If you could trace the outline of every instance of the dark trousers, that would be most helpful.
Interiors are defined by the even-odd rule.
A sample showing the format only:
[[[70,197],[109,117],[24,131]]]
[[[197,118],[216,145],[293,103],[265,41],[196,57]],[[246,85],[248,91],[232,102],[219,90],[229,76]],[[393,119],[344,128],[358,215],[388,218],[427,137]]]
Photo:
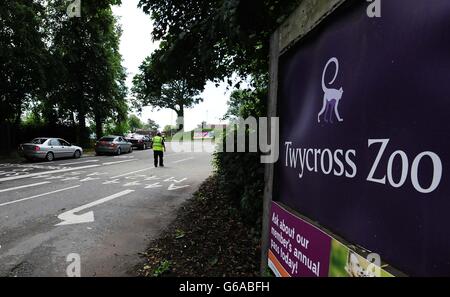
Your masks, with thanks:
[[[154,151],[154,163],[155,167],[158,167],[158,159],[159,161],[159,166],[163,167],[164,165],[164,160],[163,162],[164,155],[163,151]]]

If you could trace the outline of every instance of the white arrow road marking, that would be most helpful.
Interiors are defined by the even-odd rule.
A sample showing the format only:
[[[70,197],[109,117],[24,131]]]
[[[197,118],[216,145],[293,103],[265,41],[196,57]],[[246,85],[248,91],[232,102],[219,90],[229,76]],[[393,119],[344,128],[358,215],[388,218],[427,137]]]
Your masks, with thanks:
[[[73,168],[68,168],[57,170],[49,171],[45,172],[35,173],[24,175],[11,177],[3,178],[0,179],[0,182],[13,180],[27,178],[33,177],[42,176],[50,174],[61,173],[79,170],[81,169],[85,169],[97,167],[101,166],[99,165],[87,165],[89,166],[85,166]]]
[[[12,191],[25,188],[33,187],[42,185],[51,183],[49,182],[39,182],[41,183],[37,183],[26,185],[16,187],[7,189],[4,189],[0,190],[0,193],[11,191]]]
[[[188,179],[186,178],[184,178],[180,180],[175,180],[175,177],[171,177],[163,181],[166,182],[171,182],[180,183]]]
[[[149,185],[145,187],[145,189],[158,188],[162,187],[163,186],[159,183],[156,183]]]
[[[136,181],[132,182],[130,182],[123,185],[125,187],[138,186],[142,185],[138,182]]]
[[[30,197],[17,200],[4,203],[0,204],[0,207],[17,203],[33,199],[49,195],[65,191],[73,189],[80,187],[80,185],[75,186],[54,191],[37,195]]]
[[[84,210],[107,202],[129,194],[135,191],[133,190],[125,190],[125,191],[103,198],[85,205],[76,208],[69,211],[65,212],[58,216],[58,217],[62,222],[54,226],[59,226],[76,224],[94,222],[95,220],[93,211],[88,212],[80,215],[75,214]]]
[[[190,185],[179,186],[175,186],[175,184],[171,184],[168,189],[168,191],[171,191],[180,189],[188,187],[190,187]]]

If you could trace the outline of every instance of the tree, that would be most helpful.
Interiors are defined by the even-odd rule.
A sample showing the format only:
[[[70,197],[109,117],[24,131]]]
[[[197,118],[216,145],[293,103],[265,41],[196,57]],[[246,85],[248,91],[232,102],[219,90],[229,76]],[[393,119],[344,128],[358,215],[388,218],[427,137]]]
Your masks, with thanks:
[[[171,136],[175,133],[177,132],[177,127],[175,126],[170,125],[166,125],[163,129],[163,131],[166,135],[170,135]]]
[[[137,131],[135,130],[141,129],[145,126],[144,125],[140,119],[135,115],[130,115],[128,119],[128,124],[129,128],[133,133]]]
[[[242,80],[249,80],[251,88],[234,92],[230,102],[230,109],[227,116],[265,115],[269,81],[269,62],[270,36],[275,30],[302,0],[260,0],[256,1],[240,0],[140,0],[139,6],[154,19],[153,38],[160,41],[160,48],[147,58],[143,66],[150,63],[151,67],[142,67],[139,80],[143,83],[145,94],[158,94],[160,86],[175,80],[186,80],[190,87],[201,90],[208,80],[216,82],[227,79],[229,86],[239,90]],[[214,159],[221,192],[238,203],[248,219],[254,223],[260,215],[264,185],[264,167],[260,162],[260,153],[216,153]],[[242,79],[235,82],[228,78],[236,74]],[[223,142],[228,137],[235,137],[234,133],[224,137]]]
[[[145,63],[141,67],[142,73],[136,75],[133,81],[134,85],[132,90],[135,96],[134,104],[138,109],[142,109],[142,105],[149,105],[159,109],[167,108],[176,112],[177,116],[177,125],[179,130],[184,130],[184,112],[185,108],[189,108],[202,101],[199,90],[189,86],[187,80],[178,80],[167,82],[156,87],[148,85],[151,85],[152,81],[148,81],[145,72],[154,65]]]
[[[140,0],[139,5],[145,12],[151,15],[154,21],[153,38],[161,41],[159,51],[155,52],[152,58],[157,65],[155,68],[164,81],[183,78],[189,79],[192,86],[201,87],[208,80],[217,81],[229,77],[234,73],[238,73],[242,77],[260,75],[267,75],[268,71],[269,38],[272,33],[285,18],[302,0],[261,0],[257,1],[239,0],[194,0],[190,1],[158,0]]]
[[[40,96],[45,88],[45,67],[48,57],[48,53],[44,41],[44,36],[42,28],[44,21],[44,8],[40,1],[28,1],[11,0],[7,1],[2,1],[2,6],[0,12],[0,63],[1,67],[0,76],[0,128],[3,132],[1,149],[8,150],[12,147],[16,133],[11,132],[16,131],[20,123],[22,113],[27,107],[36,97]]]
[[[86,123],[88,117],[94,118],[97,137],[101,137],[103,133],[103,123],[110,118],[115,120],[117,125],[126,120],[128,109],[125,100],[127,91],[125,85],[126,74],[121,64],[121,56],[119,52],[119,42],[121,31],[111,11],[111,6],[121,4],[121,0],[82,1],[82,18],[69,18],[66,14],[67,2],[63,0],[51,0],[48,5],[53,18],[50,24],[52,37],[51,42],[51,51],[56,62],[61,66],[61,70],[50,94],[52,104],[47,108],[55,108],[60,111],[60,115],[67,114],[73,123],[78,125],[78,140],[81,145],[87,144],[88,134]]]
[[[148,119],[146,124],[144,125],[144,129],[146,129],[150,131],[158,131],[160,127],[154,120],[150,119]]]

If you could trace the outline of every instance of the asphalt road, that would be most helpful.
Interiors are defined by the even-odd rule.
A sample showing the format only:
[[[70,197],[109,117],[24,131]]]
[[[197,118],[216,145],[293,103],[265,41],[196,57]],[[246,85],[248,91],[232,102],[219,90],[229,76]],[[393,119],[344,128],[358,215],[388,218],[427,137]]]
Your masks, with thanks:
[[[80,256],[81,276],[127,276],[134,266],[142,260],[138,254],[145,250],[150,240],[158,236],[173,219],[178,208],[198,187],[211,173],[211,152],[174,153],[170,151],[165,154],[165,168],[153,168],[153,151],[147,150],[120,156],[87,157],[75,160],[67,159],[48,162],[9,164],[0,164],[0,276],[66,276],[67,267],[72,263],[73,259],[67,259],[68,255],[75,253]]]

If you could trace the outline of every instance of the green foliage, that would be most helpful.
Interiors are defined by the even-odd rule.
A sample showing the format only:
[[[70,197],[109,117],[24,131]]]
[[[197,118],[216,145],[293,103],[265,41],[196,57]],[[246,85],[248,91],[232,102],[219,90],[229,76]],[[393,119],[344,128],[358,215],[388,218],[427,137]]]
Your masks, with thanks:
[[[159,277],[170,271],[171,266],[171,262],[167,260],[162,260],[160,264],[155,270],[153,273],[154,278],[155,277]]]
[[[49,1],[51,37],[50,49],[54,63],[57,67],[58,75],[49,94],[49,100],[53,103],[49,108],[56,108],[63,117],[66,112],[70,115],[77,112],[77,121],[80,128],[80,141],[84,143],[86,136],[86,117],[92,117],[95,122],[97,138],[103,134],[103,124],[108,118],[112,118],[120,122],[125,121],[128,108],[125,101],[127,91],[125,85],[126,72],[121,63],[121,56],[119,52],[119,44],[121,31],[111,9],[112,5],[121,4],[118,0],[82,1],[82,18],[68,18],[65,13],[68,1],[60,0]]]
[[[226,114],[225,113],[225,118],[233,118],[238,116],[243,118],[247,118],[251,116],[255,117],[264,115],[266,109],[265,104],[267,96],[267,88],[260,88],[255,90],[248,89],[242,90],[237,90],[233,91],[228,102],[228,110]]]
[[[286,17],[302,0],[262,0],[258,1],[238,0],[140,0],[139,6],[154,19],[153,39],[161,41],[160,48],[145,60],[141,67],[141,72],[135,79],[135,91],[139,96],[135,96],[139,102],[149,102],[148,98],[161,96],[161,86],[172,81],[185,80],[189,88],[202,90],[207,81],[220,82],[226,78],[230,87],[240,89],[242,80],[250,80],[250,88],[233,92],[225,118],[256,116],[265,116],[269,80],[268,69],[268,60],[270,45],[270,36]],[[254,222],[260,216],[264,179],[264,167],[260,162],[260,153],[216,153],[214,157],[216,170],[220,178],[220,186],[222,191],[239,206],[247,219]],[[229,78],[236,74],[242,79],[236,83]]]
[[[142,62],[139,73],[134,79],[134,85],[133,92],[135,96],[134,106],[139,108],[144,105],[149,105],[161,108],[170,108],[176,111],[179,117],[184,116],[179,99],[172,94],[166,95],[167,91],[173,89],[172,84],[182,82],[184,86],[182,93],[187,99],[182,101],[186,107],[199,101],[194,99],[196,91],[202,91],[207,81],[211,80],[217,83],[237,73],[242,78],[251,77],[256,81],[264,81],[267,85],[268,77],[269,36],[300,0],[283,1],[277,0],[246,1],[242,0],[195,0],[191,1],[155,0],[140,0],[139,5],[146,13],[150,14],[154,22],[153,33],[153,39],[161,41],[160,48]],[[233,86],[233,81],[228,79],[229,86]],[[240,82],[236,82],[235,87],[239,88]]]
[[[105,124],[105,133],[108,135],[124,135],[128,132],[130,131],[130,127],[128,121],[125,121],[115,122],[111,120]]]
[[[82,18],[69,18],[66,13],[68,1],[64,0],[9,0],[2,2],[0,13],[0,63],[2,67],[0,74],[0,127],[6,127],[10,130],[18,129],[24,113],[34,113],[34,119],[29,116],[25,118],[25,127],[38,122],[50,129],[57,126],[75,127],[79,145],[86,145],[90,131],[86,126],[86,121],[93,121],[98,137],[103,133],[103,124],[111,119],[121,122],[127,119],[128,107],[125,100],[127,92],[125,85],[126,72],[122,66],[121,56],[119,52],[119,43],[121,32],[110,6],[121,4],[119,0],[82,1]],[[13,133],[8,133],[5,139],[7,149],[11,148],[20,139]]]
[[[144,129],[151,131],[158,131],[160,127],[159,124],[157,124],[154,120],[150,119],[148,119],[146,124],[144,125]]]
[[[128,126],[131,132],[135,132],[136,130],[141,129],[145,126],[144,125],[140,119],[135,115],[130,115],[128,118]]]
[[[184,238],[186,234],[185,231],[184,231],[180,229],[176,229],[175,232],[175,238],[178,239]]]
[[[5,122],[18,123],[22,112],[31,101],[34,98],[40,95],[45,87],[45,67],[48,56],[45,45],[42,29],[44,22],[44,8],[40,1],[31,1],[8,0],[3,2],[0,11],[0,63],[1,67],[0,76],[0,124]]]
[[[269,36],[301,0],[261,0],[257,1],[239,0],[195,0],[189,1],[177,0],[141,0],[139,4],[146,13],[150,14],[154,21],[153,34],[154,39],[161,41],[160,49],[149,58],[153,61],[155,72],[160,80],[165,81],[183,78],[189,79],[189,84],[196,88],[202,88],[207,80],[217,81],[230,77],[233,73],[237,73],[242,77],[260,75],[265,75],[268,71]]]
[[[262,210],[262,203],[264,187],[264,165],[260,161],[260,153],[215,152],[214,157],[214,164],[216,172],[219,178],[219,187],[222,192],[238,206],[242,213],[243,218],[250,224],[260,223],[260,219]],[[232,104],[228,112],[228,117],[239,117],[246,118],[250,116],[258,117],[265,114],[265,109],[259,104],[267,94],[264,89],[238,91],[234,92],[231,99]],[[237,151],[237,139],[235,131],[230,131],[223,139],[222,146],[224,147],[228,137],[234,137],[235,151]],[[247,139],[257,131],[250,131],[247,129],[246,133]]]
[[[151,64],[151,59],[147,59],[140,67],[141,73],[140,73],[134,77],[133,82],[134,86],[132,90],[135,98],[132,101],[133,106],[141,112],[143,106],[149,105],[158,109],[168,108],[173,110],[177,113],[179,126],[179,129],[182,130],[184,125],[183,119],[184,115],[184,109],[189,108],[202,101],[200,96],[200,91],[189,86],[187,80],[175,80],[164,83],[160,81],[155,83],[153,74],[148,75],[149,71],[151,74],[155,65]]]

